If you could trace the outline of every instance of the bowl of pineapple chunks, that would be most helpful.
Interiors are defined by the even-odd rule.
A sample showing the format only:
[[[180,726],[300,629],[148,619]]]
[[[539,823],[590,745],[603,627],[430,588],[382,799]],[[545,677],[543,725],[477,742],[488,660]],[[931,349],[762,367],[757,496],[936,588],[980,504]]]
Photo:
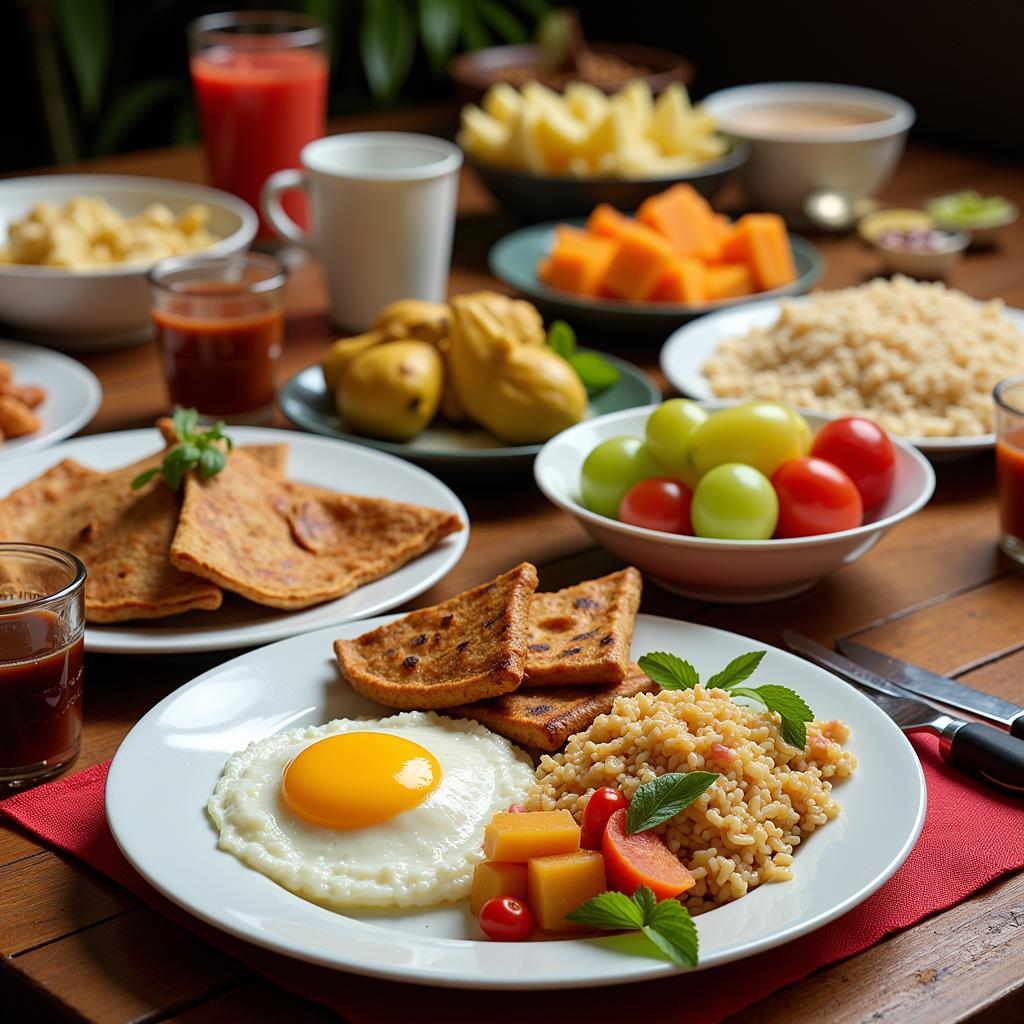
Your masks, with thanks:
[[[646,81],[635,78],[611,96],[586,83],[572,82],[561,94],[533,80],[517,89],[506,83],[495,83],[477,105],[464,106],[457,140],[486,187],[509,212],[530,221],[585,214],[601,202],[622,209],[634,209],[645,199],[678,182],[686,182],[709,199],[728,174],[747,160],[747,148],[719,134],[715,121],[698,105],[692,105],[684,86],[674,82],[654,97]]]

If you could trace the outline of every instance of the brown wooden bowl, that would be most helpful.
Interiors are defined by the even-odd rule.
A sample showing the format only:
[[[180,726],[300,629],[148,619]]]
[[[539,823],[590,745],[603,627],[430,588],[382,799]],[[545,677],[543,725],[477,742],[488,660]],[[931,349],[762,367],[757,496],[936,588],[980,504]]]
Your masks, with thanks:
[[[540,65],[541,47],[532,44],[491,47],[461,54],[452,60],[449,66],[449,73],[456,87],[456,98],[461,103],[479,103],[489,86],[500,80],[500,70],[511,66]],[[683,57],[669,51],[634,44],[597,43],[588,45],[588,49],[596,53],[617,57],[629,63],[651,69],[651,73],[643,78],[655,94],[675,81],[689,86],[694,76],[694,66]]]

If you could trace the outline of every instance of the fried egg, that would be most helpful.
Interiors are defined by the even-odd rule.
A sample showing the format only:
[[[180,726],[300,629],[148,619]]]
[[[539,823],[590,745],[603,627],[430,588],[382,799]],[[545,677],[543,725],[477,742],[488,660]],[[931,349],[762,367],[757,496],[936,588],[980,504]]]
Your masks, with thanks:
[[[475,864],[485,859],[481,848],[484,828],[494,813],[522,799],[533,777],[532,763],[525,753],[476,722],[446,718],[431,712],[408,712],[378,720],[339,719],[323,725],[289,730],[254,743],[230,757],[206,808],[219,833],[219,846],[299,896],[330,907],[423,907],[468,896]]]

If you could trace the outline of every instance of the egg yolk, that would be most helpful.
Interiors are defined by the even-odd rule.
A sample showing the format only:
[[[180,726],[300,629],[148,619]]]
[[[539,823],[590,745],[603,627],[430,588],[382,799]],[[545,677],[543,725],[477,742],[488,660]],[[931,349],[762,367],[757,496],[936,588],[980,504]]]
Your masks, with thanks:
[[[413,741],[394,734],[369,732],[352,732],[326,737],[301,750],[284,769],[281,794],[287,806],[304,819],[314,824],[340,830],[359,829],[388,820],[418,805],[438,786],[441,778],[440,765],[431,752]]]

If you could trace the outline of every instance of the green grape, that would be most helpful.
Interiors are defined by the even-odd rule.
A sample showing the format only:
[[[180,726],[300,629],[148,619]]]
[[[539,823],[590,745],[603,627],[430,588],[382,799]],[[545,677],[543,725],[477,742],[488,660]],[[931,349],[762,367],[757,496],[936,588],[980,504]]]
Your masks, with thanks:
[[[805,455],[803,434],[791,410],[775,402],[751,402],[714,412],[691,436],[689,451],[690,462],[700,477],[716,466],[727,463],[742,463],[752,466],[769,478],[782,463]]]
[[[726,463],[713,468],[703,476],[694,493],[691,510],[692,522],[695,535],[700,537],[739,540],[761,540],[770,538],[775,530],[779,510],[776,492],[766,476],[752,466],[736,463]]]
[[[635,484],[645,479],[665,475],[663,471],[654,460],[643,441],[638,438],[622,436],[606,440],[595,447],[585,459],[581,472],[581,493],[584,506],[594,512],[612,518],[617,518],[622,497]]]
[[[692,490],[699,478],[688,459],[690,439],[696,428],[708,419],[708,414],[695,402],[687,399],[677,398],[663,403],[649,416],[646,427],[646,444],[651,454],[660,466],[670,475],[685,482]]]

